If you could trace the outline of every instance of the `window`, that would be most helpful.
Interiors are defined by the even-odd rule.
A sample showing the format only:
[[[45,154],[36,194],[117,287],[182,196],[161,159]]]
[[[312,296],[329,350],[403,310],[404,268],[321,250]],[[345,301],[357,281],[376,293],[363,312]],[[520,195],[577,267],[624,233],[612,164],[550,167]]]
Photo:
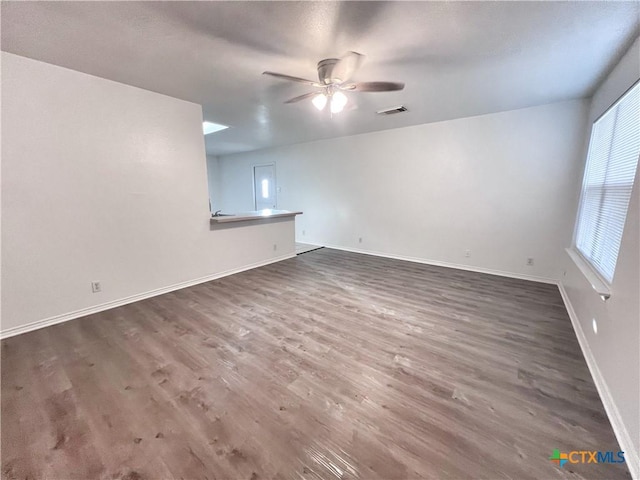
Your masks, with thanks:
[[[609,285],[613,278],[640,151],[640,83],[637,83],[593,124],[578,214],[575,240],[576,248]]]

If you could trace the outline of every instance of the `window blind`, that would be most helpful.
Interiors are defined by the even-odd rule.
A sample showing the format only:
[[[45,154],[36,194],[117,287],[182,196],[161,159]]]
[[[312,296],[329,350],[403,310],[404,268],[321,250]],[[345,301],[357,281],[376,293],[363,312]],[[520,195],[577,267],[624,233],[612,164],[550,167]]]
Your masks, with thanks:
[[[592,130],[578,216],[575,239],[577,249],[593,267],[608,283],[612,283],[640,152],[640,83],[637,83],[602,116],[594,124]]]

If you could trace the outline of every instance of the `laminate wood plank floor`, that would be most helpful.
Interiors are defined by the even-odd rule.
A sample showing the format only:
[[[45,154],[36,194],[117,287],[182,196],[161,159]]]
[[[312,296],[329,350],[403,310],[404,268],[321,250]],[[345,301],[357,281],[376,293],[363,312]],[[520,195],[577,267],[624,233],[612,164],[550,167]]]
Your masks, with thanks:
[[[483,479],[630,478],[624,464],[568,464],[560,468],[548,459],[554,449],[617,451],[618,446],[580,350],[556,286],[332,250],[324,248],[291,259],[12,338],[2,341],[2,479],[11,479],[335,479]]]

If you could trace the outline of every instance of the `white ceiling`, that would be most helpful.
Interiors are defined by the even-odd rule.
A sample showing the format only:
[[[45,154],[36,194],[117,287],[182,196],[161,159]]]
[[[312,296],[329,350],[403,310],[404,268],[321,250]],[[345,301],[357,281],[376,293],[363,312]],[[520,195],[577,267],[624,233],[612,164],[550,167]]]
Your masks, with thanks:
[[[232,127],[206,137],[207,153],[224,154],[495,112],[588,96],[640,31],[640,2],[105,2],[1,2],[3,50],[202,104],[205,119]],[[406,82],[405,91],[384,93],[349,93],[351,109],[331,118],[324,112],[317,112],[309,101],[285,106],[282,101],[311,90],[307,87],[260,75],[265,69],[316,80],[316,61],[341,55],[351,49],[367,56],[354,81],[388,80]],[[405,104],[410,112],[386,117],[374,115],[375,110]]]

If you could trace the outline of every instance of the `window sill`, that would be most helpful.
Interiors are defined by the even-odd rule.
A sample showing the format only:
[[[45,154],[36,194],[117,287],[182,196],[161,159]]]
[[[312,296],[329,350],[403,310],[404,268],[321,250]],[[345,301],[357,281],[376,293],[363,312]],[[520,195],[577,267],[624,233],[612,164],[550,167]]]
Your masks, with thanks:
[[[566,250],[569,256],[589,282],[594,290],[595,290],[603,301],[605,301],[609,299],[611,295],[611,289],[594,271],[590,265],[572,248],[567,248]]]

